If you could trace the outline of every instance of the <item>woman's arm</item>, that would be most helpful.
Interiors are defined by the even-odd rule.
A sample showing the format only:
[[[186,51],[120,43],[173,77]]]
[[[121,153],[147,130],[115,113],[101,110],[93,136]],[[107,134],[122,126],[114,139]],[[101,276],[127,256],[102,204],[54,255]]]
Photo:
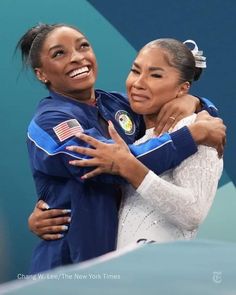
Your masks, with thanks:
[[[105,172],[118,174],[125,178],[128,182],[134,186],[144,199],[152,203],[155,208],[170,222],[184,229],[191,230],[196,229],[204,219],[210,208],[215,195],[220,175],[222,171],[222,160],[220,160],[215,149],[205,146],[200,146],[198,152],[185,161],[173,171],[173,183],[166,181],[149,170],[131,154],[122,140],[116,133],[112,134],[114,131],[111,125],[111,135],[117,144],[116,148],[113,149],[113,153],[109,153],[109,147],[103,146],[103,151],[110,160],[110,168]],[[98,146],[91,152],[96,158],[96,150]],[[216,120],[216,124],[220,124],[220,120]]]
[[[201,146],[196,154],[186,160],[178,167],[173,171],[173,183],[166,181],[151,171],[147,174],[140,186],[137,188],[137,192],[146,200],[148,201],[170,222],[183,229],[192,230],[197,228],[202,222],[206,216],[212,204],[217,188],[222,169],[222,161],[217,156],[216,151],[209,147]]]
[[[218,110],[215,106],[210,100],[206,98],[193,96],[189,94],[185,94],[179,98],[179,97],[172,100],[167,103],[163,106],[158,114],[156,123],[155,134],[159,135],[169,131],[173,130],[175,126],[179,121],[188,116],[194,113],[198,113],[204,110],[208,112],[211,116],[218,117]]]
[[[147,167],[140,162],[138,157],[137,160],[130,152],[127,146],[116,132],[111,122],[109,125],[109,131],[115,143],[111,144],[108,144],[100,142],[95,139],[84,134],[80,134],[79,138],[94,148],[82,148],[74,146],[67,147],[68,150],[80,153],[93,158],[85,160],[73,160],[69,163],[74,166],[85,167],[95,166],[96,168],[92,171],[86,174],[81,178],[88,178],[93,177],[102,173],[118,174],[127,179],[135,188],[140,184],[143,179],[142,176],[147,173]],[[211,145],[218,149],[219,153],[222,154],[224,142],[225,142],[225,135],[226,129],[221,119],[212,117],[204,111],[204,112],[198,114],[195,123],[189,126],[190,130],[198,140],[199,144]],[[152,164],[158,166],[161,162],[169,162],[168,153],[162,157],[159,157],[159,159],[153,158],[148,153],[149,160],[152,161]],[[145,145],[152,144],[152,141],[147,141]],[[147,153],[142,155],[145,157]],[[141,146],[136,146],[137,148]]]
[[[32,120],[28,129],[28,148],[31,164],[34,170],[47,175],[57,176],[65,178],[69,178],[73,177],[76,181],[81,182],[81,176],[92,170],[89,166],[81,166],[80,169],[68,164],[69,159],[74,159],[85,160],[89,157],[78,151],[72,151],[66,148],[71,145],[81,148],[91,147],[90,143],[86,142],[75,136],[75,134],[62,141],[60,139],[54,131],[55,127],[70,122],[76,122],[78,128],[80,126],[84,133],[95,138],[104,144],[113,142],[102,136],[96,128],[91,128],[87,129],[75,119],[66,114],[54,111],[56,112],[49,112],[44,116],[42,115],[36,119]],[[151,139],[149,143],[145,143],[139,146],[129,145],[131,152],[142,162],[155,172],[160,173],[176,166],[182,161],[197,151],[197,146],[191,134],[185,126],[171,135],[167,134]],[[123,183],[121,178],[112,178],[102,174],[97,181],[107,183]],[[157,159],[155,162],[149,159]],[[159,163],[158,167],[155,163]]]
[[[184,161],[178,167],[173,170],[172,179],[171,183],[158,176],[151,171],[146,175],[141,185],[137,188],[137,192],[141,194],[142,197],[152,203],[155,208],[167,219],[172,223],[180,227],[188,230],[192,230],[198,227],[202,222],[206,216],[212,204],[217,188],[218,183],[222,170],[223,163],[218,156],[215,149],[205,146],[199,146],[199,149],[197,153]]]

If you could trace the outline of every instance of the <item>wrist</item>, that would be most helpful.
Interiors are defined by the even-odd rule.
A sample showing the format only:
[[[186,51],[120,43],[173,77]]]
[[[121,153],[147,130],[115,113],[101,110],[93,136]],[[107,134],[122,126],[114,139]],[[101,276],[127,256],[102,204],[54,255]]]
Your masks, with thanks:
[[[196,122],[188,126],[189,128],[189,130],[193,138],[196,143],[197,144],[201,144],[205,141],[207,134],[206,129],[202,126],[201,122]]]
[[[125,165],[122,165],[119,170],[119,174],[124,178],[135,188],[137,188],[141,183],[150,170],[138,160],[131,154],[125,161]]]

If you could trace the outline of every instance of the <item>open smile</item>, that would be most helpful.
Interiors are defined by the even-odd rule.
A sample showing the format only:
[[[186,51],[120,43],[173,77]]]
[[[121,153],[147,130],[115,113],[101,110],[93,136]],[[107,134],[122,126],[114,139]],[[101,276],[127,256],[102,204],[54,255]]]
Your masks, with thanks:
[[[73,70],[68,73],[69,77],[73,79],[82,79],[86,77],[90,74],[91,68],[88,66],[82,66],[84,67],[77,68]]]

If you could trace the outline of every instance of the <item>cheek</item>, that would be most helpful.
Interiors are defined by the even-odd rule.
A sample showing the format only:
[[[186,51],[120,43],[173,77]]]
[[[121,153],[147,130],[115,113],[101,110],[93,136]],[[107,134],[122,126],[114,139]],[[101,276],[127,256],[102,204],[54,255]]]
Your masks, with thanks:
[[[132,84],[132,79],[129,74],[126,80],[126,84],[127,94],[129,92]]]
[[[97,66],[97,62],[96,57],[93,51],[92,50],[88,52],[87,53],[87,59],[88,59],[95,65],[93,66]]]
[[[57,62],[51,63],[53,62],[48,62],[47,67],[46,65],[46,70],[49,75],[57,75],[61,73],[62,69],[62,63]]]
[[[155,87],[155,90],[153,90],[153,95],[157,97],[160,100],[169,100],[170,98],[174,98],[176,95],[176,87],[173,85],[169,83],[164,83],[161,85],[158,86],[160,87]]]

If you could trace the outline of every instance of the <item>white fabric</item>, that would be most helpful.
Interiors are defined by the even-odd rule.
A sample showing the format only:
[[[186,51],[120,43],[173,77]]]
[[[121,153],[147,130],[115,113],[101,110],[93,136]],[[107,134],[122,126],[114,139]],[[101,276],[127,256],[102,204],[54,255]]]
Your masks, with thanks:
[[[165,242],[182,239],[191,239],[195,237],[199,226],[206,216],[212,204],[217,189],[218,181],[221,175],[223,167],[223,161],[219,159],[215,149],[205,146],[199,146],[198,152],[193,155],[184,161],[176,168],[168,171],[159,177],[150,170],[136,191],[130,184],[125,189],[119,215],[119,226],[118,233],[117,248],[123,247],[140,239],[144,239],[153,240],[157,242]],[[180,121],[175,128],[176,130],[195,121],[195,114]],[[147,130],[145,135],[138,143],[144,142],[154,136],[153,128]]]

